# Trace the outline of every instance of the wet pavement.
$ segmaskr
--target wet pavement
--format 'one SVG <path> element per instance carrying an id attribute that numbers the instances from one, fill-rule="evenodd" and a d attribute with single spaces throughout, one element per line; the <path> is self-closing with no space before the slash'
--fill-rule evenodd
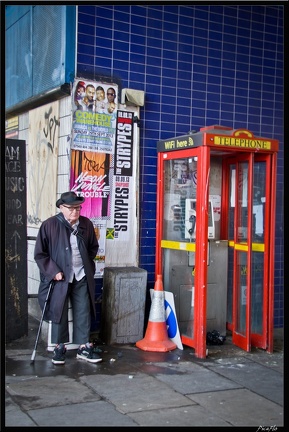
<path id="1" fill-rule="evenodd" d="M 274 341 L 274 354 L 254 348 L 249 354 L 233 345 L 229 334 L 222 346 L 208 346 L 208 356 L 205 360 L 196 358 L 192 348 L 186 347 L 168 352 L 150 352 L 141 350 L 132 344 L 106 346 L 98 339 L 96 344 L 104 361 L 95 365 L 76 358 L 76 350 L 67 351 L 65 365 L 53 365 L 51 361 L 52 356 L 43 340 L 39 341 L 34 364 L 30 364 L 39 323 L 30 316 L 28 336 L 12 342 L 6 345 L 5 360 L 5 418 L 1 414 L 2 426 L 18 428 L 26 427 L 69 426 L 75 427 L 110 426 L 128 427 L 149 426 L 198 426 L 253 427 L 260 431 L 270 427 L 272 431 L 284 426 L 284 408 L 283 333 L 278 333 Z"/>

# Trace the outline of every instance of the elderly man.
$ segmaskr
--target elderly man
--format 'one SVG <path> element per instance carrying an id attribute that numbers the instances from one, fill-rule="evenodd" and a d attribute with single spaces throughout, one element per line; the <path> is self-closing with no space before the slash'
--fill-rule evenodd
<path id="1" fill-rule="evenodd" d="M 92 222 L 86 217 L 80 215 L 81 204 L 86 200 L 69 191 L 62 194 L 55 204 L 60 209 L 59 213 L 45 220 L 40 227 L 35 246 L 34 257 L 40 271 L 40 283 L 38 297 L 40 306 L 43 310 L 49 284 L 53 281 L 54 287 L 45 311 L 45 320 L 52 320 L 52 343 L 56 344 L 52 361 L 56 365 L 65 364 L 65 354 L 66 350 L 65 343 L 69 341 L 68 322 L 68 304 L 70 298 L 72 307 L 73 319 L 73 343 L 79 345 L 76 357 L 92 363 L 96 363 L 102 361 L 101 357 L 93 351 L 93 347 L 89 340 L 91 324 L 91 310 L 95 314 L 95 283 L 94 279 L 95 269 L 95 263 L 94 259 L 97 253 L 99 245 Z"/>

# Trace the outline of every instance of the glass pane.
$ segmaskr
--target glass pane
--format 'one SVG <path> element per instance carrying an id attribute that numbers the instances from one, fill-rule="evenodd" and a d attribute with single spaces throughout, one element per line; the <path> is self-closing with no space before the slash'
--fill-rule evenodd
<path id="1" fill-rule="evenodd" d="M 263 296 L 264 278 L 263 274 L 264 268 L 264 254 L 259 252 L 253 252 L 252 255 L 252 288 L 251 311 L 251 327 L 252 333 L 263 334 Z"/>
<path id="2" fill-rule="evenodd" d="M 237 322 L 236 331 L 241 334 L 245 335 L 246 325 L 246 315 L 247 293 L 247 253 L 238 251 L 237 254 L 237 302 L 238 307 L 237 314 Z"/>
<path id="3" fill-rule="evenodd" d="M 233 279 L 234 259 L 234 249 L 230 247 L 229 246 L 228 253 L 228 272 L 227 293 L 227 322 L 232 325 L 232 314 L 233 308 L 232 310 L 233 304 Z"/>
<path id="4" fill-rule="evenodd" d="M 164 213 L 163 238 L 164 240 L 185 241 L 189 241 L 188 230 L 188 223 L 186 223 L 186 198 L 196 198 L 196 190 L 197 162 L 192 158 L 187 159 L 179 159 L 171 161 L 165 161 L 164 196 Z"/>
<path id="5" fill-rule="evenodd" d="M 195 220 L 190 220 L 188 208 L 188 203 L 192 201 L 195 206 L 196 193 L 197 161 L 191 158 L 164 161 L 164 218 L 162 239 L 166 240 L 182 242 L 195 242 L 190 233 L 194 229 Z M 186 251 L 162 248 L 163 260 L 163 269 L 164 289 L 173 293 L 174 297 L 176 313 L 180 334 L 193 339 L 194 329 L 194 285 L 195 253 Z"/>
<path id="6" fill-rule="evenodd" d="M 74 76 L 74 57 L 73 53 L 75 49 L 74 27 L 71 19 L 66 22 L 66 13 L 71 18 L 74 14 L 73 6 L 51 5 L 15 6 L 6 6 L 5 15 L 7 19 L 5 33 L 5 48 L 6 108 L 8 109 L 34 96 L 38 96 L 65 83 L 66 77 Z M 69 29 L 71 37 L 66 42 L 66 33 Z"/>
<path id="7" fill-rule="evenodd" d="M 49 5 L 49 8 L 45 5 L 39 5 L 33 8 L 33 19 L 32 46 L 32 76 L 37 77 L 33 82 L 33 94 L 37 95 L 48 90 L 56 87 L 64 83 L 65 76 L 64 75 L 65 60 L 64 59 L 65 49 L 73 49 L 74 43 L 70 40 L 65 47 L 65 6 L 57 5 Z"/>
<path id="8" fill-rule="evenodd" d="M 194 324 L 194 266 L 189 266 L 189 261 L 188 252 L 184 251 L 165 249 L 163 249 L 163 256 L 164 270 L 163 274 L 164 282 L 164 289 L 173 293 L 176 313 L 180 334 L 188 337 L 193 338 Z"/>
<path id="9" fill-rule="evenodd" d="M 235 185 L 236 169 L 235 165 L 231 165 L 230 168 L 230 175 L 229 196 L 229 202 L 228 209 L 229 207 L 228 224 L 228 237 L 230 240 L 234 239 L 234 221 L 235 201 Z"/>
<path id="10" fill-rule="evenodd" d="M 229 200 L 228 207 L 229 211 L 228 218 L 228 240 L 234 240 L 234 225 L 235 203 L 236 198 L 235 196 L 236 188 L 235 190 L 236 180 L 236 164 L 232 164 L 230 167 L 230 172 L 229 176 L 230 180 L 229 189 Z M 234 249 L 231 247 L 229 247 L 228 254 L 228 274 L 227 297 L 227 322 L 232 325 L 233 308 L 232 310 L 233 304 L 233 280 L 234 258 Z"/>
<path id="11" fill-rule="evenodd" d="M 237 237 L 237 241 L 242 243 L 247 242 L 248 234 L 248 162 L 244 162 L 238 164 L 237 193 L 238 200 L 237 215 L 237 224 L 238 228 Z M 237 281 L 236 285 L 237 291 L 237 303 L 238 307 L 237 314 L 237 322 L 236 331 L 241 334 L 245 335 L 246 329 L 246 315 L 247 293 L 247 270 L 248 272 L 247 261 L 248 256 L 247 252 L 237 251 L 237 273 Z"/>
<path id="12" fill-rule="evenodd" d="M 253 199 L 253 226 L 252 241 L 258 243 L 264 243 L 264 230 L 265 208 L 266 203 L 265 200 L 266 172 L 266 163 L 263 161 L 259 162 L 254 162 L 254 176 Z"/>
<path id="13" fill-rule="evenodd" d="M 247 242 L 248 236 L 248 163 L 244 162 L 239 164 L 238 175 L 238 215 L 237 213 L 238 222 L 237 220 L 238 231 L 237 236 L 238 234 L 237 242 Z"/>

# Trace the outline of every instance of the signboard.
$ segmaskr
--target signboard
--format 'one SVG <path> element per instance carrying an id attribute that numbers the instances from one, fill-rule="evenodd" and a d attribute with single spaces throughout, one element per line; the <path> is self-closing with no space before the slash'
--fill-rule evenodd
<path id="1" fill-rule="evenodd" d="M 27 236 L 26 185 L 26 142 L 22 140 L 12 139 L 6 139 L 5 142 L 5 278 L 6 300 L 6 342 L 14 340 L 28 334 L 28 303 L 27 280 Z"/>
<path id="2" fill-rule="evenodd" d="M 166 323 L 168 334 L 169 339 L 171 339 L 177 346 L 177 348 L 183 350 L 183 347 L 180 335 L 177 319 L 174 300 L 174 296 L 172 292 L 166 291 L 164 291 L 164 306 L 166 318 Z M 150 292 L 151 300 L 153 299 L 154 291 L 154 289 L 150 289 Z"/>
<path id="3" fill-rule="evenodd" d="M 15 116 L 15 117 L 7 119 L 5 122 L 5 135 L 7 139 L 16 139 L 18 138 L 19 126 L 19 120 L 18 116 Z"/>

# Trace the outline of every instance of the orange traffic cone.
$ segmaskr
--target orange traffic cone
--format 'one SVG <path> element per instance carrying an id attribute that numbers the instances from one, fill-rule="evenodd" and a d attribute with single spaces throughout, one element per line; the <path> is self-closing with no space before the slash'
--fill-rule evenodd
<path id="1" fill-rule="evenodd" d="M 169 339 L 167 330 L 165 313 L 164 302 L 164 295 L 162 279 L 162 275 L 157 275 L 157 279 L 155 283 L 153 296 L 152 303 L 149 316 L 149 320 L 145 336 L 142 340 L 136 342 L 136 346 L 141 349 L 145 351 L 151 351 L 164 352 L 169 351 L 174 349 L 178 346 Z"/>

